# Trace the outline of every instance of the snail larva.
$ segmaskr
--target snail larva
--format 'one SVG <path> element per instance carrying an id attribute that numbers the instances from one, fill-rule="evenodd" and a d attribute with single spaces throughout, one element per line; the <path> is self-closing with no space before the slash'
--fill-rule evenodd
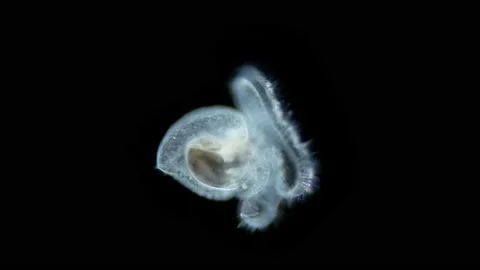
<path id="1" fill-rule="evenodd" d="M 157 159 L 157 168 L 175 179 L 195 193 L 211 200 L 227 200 L 235 197 L 240 200 L 238 210 L 240 226 L 251 230 L 266 229 L 275 219 L 282 201 L 293 202 L 297 199 L 312 192 L 317 184 L 317 164 L 311 154 L 307 144 L 301 142 L 297 129 L 286 115 L 275 95 L 274 87 L 259 70 L 251 66 L 243 66 L 231 82 L 231 94 L 238 110 L 223 106 L 204 107 L 188 113 L 171 126 L 165 135 L 158 150 Z"/>

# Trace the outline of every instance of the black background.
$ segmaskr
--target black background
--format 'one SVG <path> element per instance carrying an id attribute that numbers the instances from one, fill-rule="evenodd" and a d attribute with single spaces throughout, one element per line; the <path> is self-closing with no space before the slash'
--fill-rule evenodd
<path id="1" fill-rule="evenodd" d="M 13 122 L 26 138 L 23 142 L 29 160 L 12 181 L 18 191 L 8 198 L 4 212 L 8 227 L 7 242 L 12 266 L 174 266 L 214 267 L 233 266 L 379 266 L 444 265 L 448 262 L 458 263 L 449 250 L 461 244 L 462 234 L 445 233 L 451 219 L 442 215 L 445 204 L 436 201 L 425 169 L 429 164 L 422 158 L 427 150 L 420 131 L 431 123 L 430 114 L 419 114 L 428 93 L 421 91 L 429 75 L 425 67 L 442 61 L 434 56 L 438 30 L 427 21 L 409 25 L 401 16 L 393 20 L 387 15 L 374 17 L 340 14 L 294 22 L 285 18 L 263 23 L 219 23 L 174 22 L 140 14 L 120 15 L 96 14 L 40 18 L 41 23 L 27 22 L 17 34 L 20 66 L 32 75 L 19 81 L 33 90 L 26 97 L 19 91 L 27 122 Z M 252 234 L 237 228 L 236 201 L 222 202 L 209 201 L 190 192 L 171 178 L 154 169 L 157 148 L 168 127 L 186 113 L 199 107 L 222 104 L 233 106 L 227 86 L 237 67 L 245 63 L 255 65 L 278 84 L 279 97 L 293 114 L 304 140 L 311 140 L 313 150 L 321 165 L 319 190 L 312 196 L 284 212 L 281 221 L 266 232 Z M 461 249 L 460 256 L 467 256 L 474 251 Z"/>

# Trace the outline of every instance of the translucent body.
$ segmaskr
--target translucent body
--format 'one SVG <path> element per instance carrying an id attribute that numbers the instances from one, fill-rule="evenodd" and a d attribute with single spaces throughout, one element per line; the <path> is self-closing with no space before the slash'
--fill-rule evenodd
<path id="1" fill-rule="evenodd" d="M 227 200 L 235 197 L 240 200 L 238 210 L 241 226 L 252 230 L 265 229 L 276 219 L 279 207 L 283 201 L 291 202 L 295 199 L 313 192 L 316 181 L 316 163 L 312 157 L 306 143 L 301 142 L 297 130 L 284 113 L 279 102 L 276 98 L 272 84 L 254 67 L 246 66 L 241 68 L 231 83 L 231 93 L 238 111 L 232 108 L 217 106 L 201 108 L 187 114 L 172 125 L 165 135 L 158 150 L 157 161 L 157 168 L 171 176 L 193 192 L 210 200 Z"/>

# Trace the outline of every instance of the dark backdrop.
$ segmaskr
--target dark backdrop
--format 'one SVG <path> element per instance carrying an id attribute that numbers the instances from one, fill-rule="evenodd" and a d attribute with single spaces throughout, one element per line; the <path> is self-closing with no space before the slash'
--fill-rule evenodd
<path id="1" fill-rule="evenodd" d="M 198 24 L 194 22 L 174 23 L 145 16 L 99 16 L 70 18 L 67 13 L 62 19 L 42 18 L 41 23 L 26 23 L 21 34 L 23 42 L 18 42 L 23 67 L 31 74 L 19 81 L 28 83 L 29 93 L 17 92 L 28 111 L 24 121 L 14 122 L 27 139 L 23 141 L 29 161 L 15 175 L 16 190 L 5 205 L 5 218 L 8 222 L 8 244 L 13 265 L 48 266 L 283 266 L 385 266 L 442 264 L 448 258 L 446 248 L 456 236 L 442 234 L 436 223 L 440 210 L 423 182 L 428 176 L 419 170 L 428 164 L 420 158 L 426 150 L 422 147 L 411 147 L 422 135 L 418 130 L 430 124 L 423 114 L 415 114 L 423 104 L 421 88 L 425 74 L 423 66 L 439 59 L 429 58 L 436 29 L 427 24 L 413 25 L 384 16 L 377 17 L 340 15 L 296 22 Z M 277 226 L 265 232 L 251 234 L 236 228 L 236 201 L 222 202 L 209 201 L 190 192 L 171 178 L 154 169 L 157 148 L 168 127 L 186 113 L 199 107 L 221 104 L 233 105 L 226 86 L 236 67 L 245 63 L 256 65 L 278 83 L 280 97 L 291 110 L 305 140 L 311 140 L 312 148 L 321 165 L 319 191 L 287 211 Z"/>

